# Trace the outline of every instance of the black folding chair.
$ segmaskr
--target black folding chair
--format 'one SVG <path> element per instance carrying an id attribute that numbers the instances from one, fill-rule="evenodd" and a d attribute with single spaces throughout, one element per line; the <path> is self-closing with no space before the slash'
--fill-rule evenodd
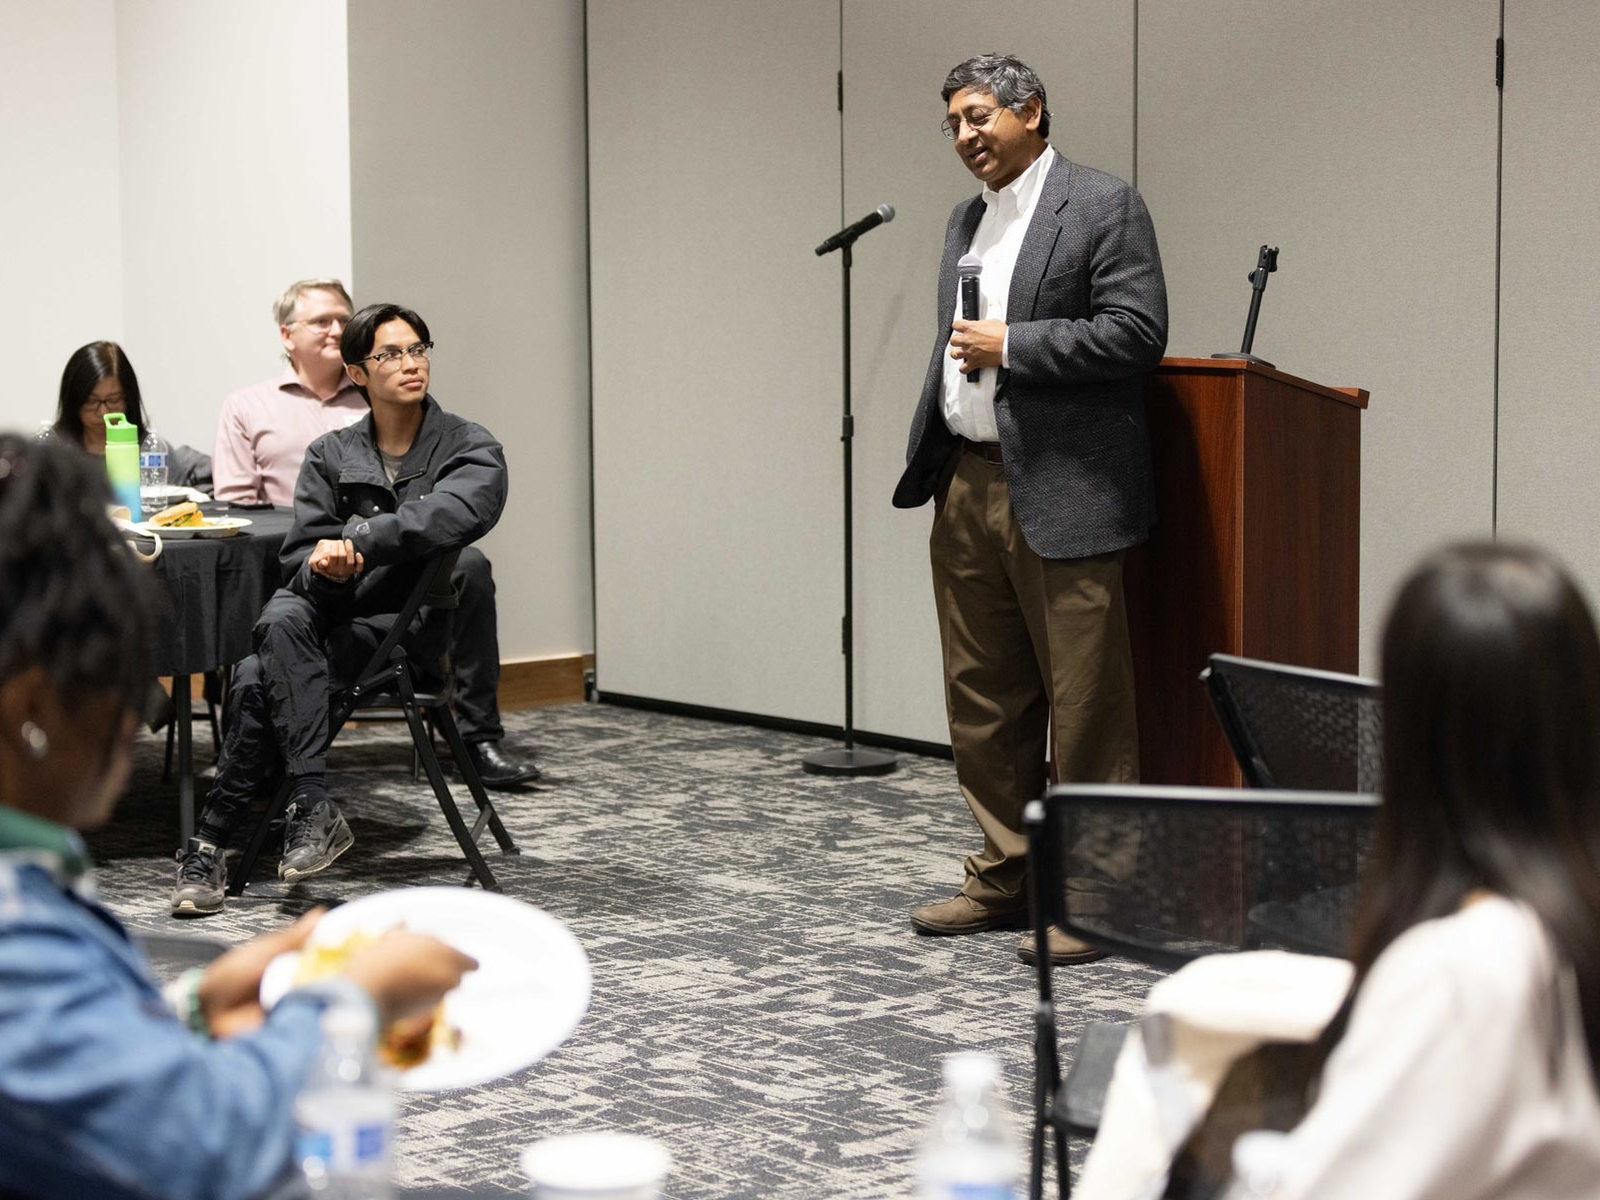
<path id="1" fill-rule="evenodd" d="M 1382 762 L 1381 686 L 1371 679 L 1214 653 L 1200 677 L 1248 787 L 1371 792 L 1379 791 Z"/>
<path id="2" fill-rule="evenodd" d="M 1377 799 L 1370 794 L 1116 785 L 1069 785 L 1053 787 L 1025 810 L 1033 893 L 1033 932 L 1042 948 L 1052 924 L 1095 946 L 1169 970 L 1204 954 L 1251 949 L 1276 949 L 1323 954 L 1342 944 L 1354 908 L 1356 880 L 1367 852 Z M 1029 1196 L 1042 1196 L 1046 1138 L 1054 1147 L 1060 1197 L 1070 1196 L 1069 1134 L 1094 1133 L 1107 1081 L 1127 1028 L 1096 1021 L 1085 1029 L 1067 1086 L 1063 1087 L 1049 955 L 1038 955 L 1035 1021 L 1035 1087 Z"/>
<path id="3" fill-rule="evenodd" d="M 331 700 L 327 749 L 352 713 L 360 709 L 399 706 L 407 722 L 416 755 L 420 758 L 442 812 L 472 870 L 468 885 L 475 880 L 489 891 L 502 891 L 478 846 L 478 838 L 486 825 L 504 854 L 520 854 L 500 820 L 463 741 L 450 708 L 453 692 L 451 672 L 445 671 L 436 687 L 420 688 L 402 642 L 417 624 L 421 608 L 454 608 L 458 600 L 450 579 L 458 552 L 450 551 L 426 559 L 406 602 L 353 685 L 336 691 Z M 243 892 L 270 831 L 286 809 L 293 782 L 285 778 L 230 874 L 227 893 L 235 897 Z M 452 752 L 459 771 L 477 807 L 477 818 L 469 828 L 455 803 L 423 719 L 429 714 Z"/>
<path id="4" fill-rule="evenodd" d="M 222 740 L 218 717 L 218 708 L 226 689 L 226 668 L 204 673 L 204 693 L 205 715 L 209 723 L 213 747 L 213 759 L 219 754 Z M 192 697 L 178 697 L 175 689 L 172 699 L 174 711 L 166 727 L 165 747 L 161 779 L 163 783 L 171 782 L 176 737 L 179 721 L 175 710 L 177 704 L 187 700 L 191 705 L 191 718 L 193 713 Z"/>

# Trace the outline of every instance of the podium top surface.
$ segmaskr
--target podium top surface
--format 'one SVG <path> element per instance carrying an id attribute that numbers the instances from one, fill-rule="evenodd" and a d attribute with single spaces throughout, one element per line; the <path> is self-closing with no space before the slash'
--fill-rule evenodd
<path id="1" fill-rule="evenodd" d="M 1229 375 L 1254 374 L 1339 402 L 1363 409 L 1368 407 L 1369 393 L 1366 389 L 1332 387 L 1297 377 L 1264 364 L 1237 359 L 1191 358 L 1163 358 L 1154 374 L 1206 374 Z"/>

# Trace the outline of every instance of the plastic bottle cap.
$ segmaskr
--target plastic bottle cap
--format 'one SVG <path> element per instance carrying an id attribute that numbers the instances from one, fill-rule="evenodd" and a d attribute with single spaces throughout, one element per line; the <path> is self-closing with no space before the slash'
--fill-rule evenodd
<path id="1" fill-rule="evenodd" d="M 338 1003 L 325 1010 L 321 1019 L 321 1026 L 325 1035 L 333 1037 L 358 1037 L 370 1039 L 375 1035 L 376 1023 L 375 1016 L 368 1006 L 351 1003 Z"/>
<path id="2" fill-rule="evenodd" d="M 943 1062 L 943 1078 L 947 1087 L 968 1089 L 987 1087 L 998 1081 L 1000 1074 L 1000 1067 L 996 1058 L 990 1054 L 979 1052 L 960 1052 L 947 1055 Z"/>
<path id="3" fill-rule="evenodd" d="M 137 443 L 139 439 L 138 427 L 128 422 L 125 415 L 120 413 L 106 413 L 104 419 L 108 443 Z"/>
<path id="4" fill-rule="evenodd" d="M 1268 1195 L 1278 1186 L 1285 1160 L 1288 1140 L 1286 1135 L 1277 1131 L 1259 1130 L 1242 1134 L 1235 1141 L 1232 1151 L 1232 1162 L 1234 1174 L 1245 1196 Z"/>

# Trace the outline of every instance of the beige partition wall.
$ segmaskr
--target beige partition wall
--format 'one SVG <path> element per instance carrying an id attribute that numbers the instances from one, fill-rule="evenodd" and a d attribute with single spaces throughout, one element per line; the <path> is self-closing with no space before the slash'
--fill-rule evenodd
<path id="1" fill-rule="evenodd" d="M 597 672 L 601 691 L 817 721 L 840 720 L 839 303 L 836 260 L 818 260 L 811 251 L 840 223 L 838 111 L 839 18 L 836 0 L 754 5 L 741 0 L 589 0 L 588 17 L 595 548 Z"/>
<path id="2" fill-rule="evenodd" d="M 345 4 L 323 0 L 288 0 L 270 5 L 213 3 L 208 0 L 119 0 L 115 7 L 125 347 L 137 368 L 150 422 L 172 439 L 211 452 L 220 404 L 227 393 L 269 376 L 284 365 L 270 305 L 289 282 L 309 275 L 350 275 L 351 239 Z"/>
<path id="3" fill-rule="evenodd" d="M 1264 0 L 990 6 L 975 33 L 970 8 L 940 0 L 819 0 L 782 6 L 597 0 L 589 2 L 597 630 L 601 689 L 784 717 L 839 721 L 838 263 L 809 257 L 828 230 L 887 201 L 899 216 L 857 243 L 855 281 L 857 726 L 930 742 L 946 738 L 926 557 L 927 513 L 888 506 L 935 325 L 933 286 L 942 229 L 952 203 L 976 189 L 939 133 L 939 86 L 950 65 L 978 49 L 1014 50 L 1038 67 L 1050 91 L 1057 148 L 1085 163 L 1134 178 L 1151 206 L 1168 274 L 1174 356 L 1238 347 L 1258 245 L 1279 244 L 1282 267 L 1269 286 L 1256 349 L 1290 373 L 1373 392 L 1363 426 L 1363 648 L 1398 576 L 1421 551 L 1447 537 L 1489 532 L 1493 504 L 1496 106 L 1493 67 L 1499 0 L 1287 4 Z M 843 144 L 832 105 L 833 71 L 843 66 Z M 712 323 L 685 310 L 706 295 L 717 305 Z"/>
<path id="4" fill-rule="evenodd" d="M 414 307 L 428 320 L 436 345 L 431 389 L 447 409 L 484 424 L 506 445 L 511 487 L 507 510 L 482 546 L 494 565 L 502 659 L 568 654 L 592 645 L 590 622 L 584 180 L 583 34 L 581 0 L 477 0 L 467 5 L 440 5 L 428 0 L 351 0 L 349 5 L 350 169 L 357 304 L 391 299 Z"/>
<path id="5" fill-rule="evenodd" d="M 1284 370 L 1322 383 L 1370 388 L 1371 408 L 1363 415 L 1362 563 L 1363 662 L 1371 667 L 1372 634 L 1395 580 L 1420 551 L 1449 536 L 1489 532 L 1491 515 L 1496 96 L 1492 69 L 1499 0 L 1349 0 L 1336 4 L 1285 4 L 1278 0 L 1192 0 L 1141 6 L 1139 172 L 1160 233 L 1173 317 L 1169 354 L 1200 355 L 1238 347 L 1250 291 L 1245 279 L 1264 241 L 1281 246 L 1280 268 L 1267 289 L 1255 350 Z"/>
<path id="6" fill-rule="evenodd" d="M 1506 5 L 1507 68 L 1505 102 L 1500 403 L 1499 524 L 1501 536 L 1539 540 L 1563 554 L 1593 595 L 1600 591 L 1600 358 L 1595 345 L 1600 325 L 1600 211 L 1600 80 L 1592 56 L 1600 40 L 1600 8 L 1583 0 L 1535 3 L 1509 0 Z"/>
<path id="7" fill-rule="evenodd" d="M 0 290 L 0 328 L 22 332 L 7 356 L 7 391 L 0 403 L 0 429 L 32 431 L 40 421 L 53 420 L 61 372 L 72 351 L 93 338 L 122 339 L 122 270 L 117 111 L 117 44 L 113 0 L 68 0 L 46 6 L 22 0 L 0 0 L 0 160 L 12 167 L 12 186 L 0 188 L 0 227 L 6 230 L 3 272 L 14 284 Z"/>
<path id="8" fill-rule="evenodd" d="M 907 432 L 935 335 L 935 284 L 945 228 L 952 205 L 980 190 L 937 127 L 945 114 L 939 91 L 949 69 L 971 54 L 991 50 L 1018 54 L 1039 72 L 1051 106 L 1053 146 L 1070 158 L 1128 178 L 1133 168 L 1133 1 L 1056 3 L 1042 9 L 995 5 L 985 9 L 981 33 L 972 29 L 971 6 L 946 0 L 845 0 L 843 27 L 845 90 L 845 210 L 852 219 L 887 201 L 897 208 L 896 222 L 864 237 L 856 253 L 855 404 L 857 415 L 857 723 L 865 729 L 943 743 L 948 740 L 927 548 L 932 509 L 894 510 L 889 499 L 903 466 Z"/>

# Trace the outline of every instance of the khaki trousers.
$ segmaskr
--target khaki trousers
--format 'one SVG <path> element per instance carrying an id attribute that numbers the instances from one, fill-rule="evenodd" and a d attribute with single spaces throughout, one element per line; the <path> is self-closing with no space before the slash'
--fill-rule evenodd
<path id="1" fill-rule="evenodd" d="M 1138 748 L 1132 661 L 1122 586 L 1123 551 L 1071 560 L 1042 559 L 1028 547 L 1013 514 L 1003 467 L 962 446 L 947 469 L 948 484 L 936 498 L 930 555 L 945 674 L 947 713 L 959 785 L 984 837 L 983 849 L 965 859 L 964 894 L 987 906 L 1012 907 L 1027 904 L 1027 865 L 1022 809 L 1045 790 L 1052 754 L 1058 782 L 1138 782 Z M 1090 865 L 1113 880 L 1122 876 L 1131 847 L 1106 847 L 1118 861 Z"/>

